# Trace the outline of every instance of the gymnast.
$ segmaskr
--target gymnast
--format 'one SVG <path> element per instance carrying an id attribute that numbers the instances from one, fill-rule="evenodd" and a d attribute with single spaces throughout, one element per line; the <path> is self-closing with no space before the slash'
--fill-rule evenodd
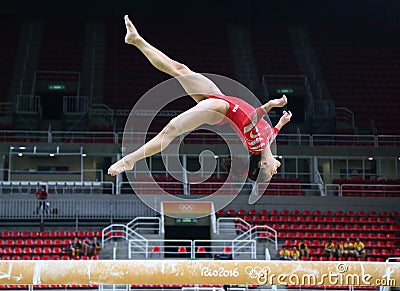
<path id="1" fill-rule="evenodd" d="M 108 168 L 108 174 L 114 176 L 124 171 L 131 170 L 137 161 L 161 152 L 179 135 L 194 130 L 203 124 L 218 125 L 229 122 L 231 126 L 238 135 L 251 155 L 249 174 L 249 178 L 255 181 L 266 182 L 270 180 L 280 166 L 280 162 L 273 157 L 270 146 L 281 128 L 290 121 L 293 114 L 289 111 L 285 111 L 273 129 L 263 117 L 274 107 L 284 107 L 287 103 L 287 98 L 284 94 L 282 98 L 271 100 L 259 107 L 255 108 L 240 98 L 224 95 L 214 82 L 203 75 L 192 71 L 187 66 L 172 59 L 143 39 L 127 15 L 124 17 L 126 29 L 125 43 L 132 45 L 139 49 L 155 68 L 177 79 L 186 92 L 196 101 L 197 105 L 175 117 L 167 124 L 159 134 L 138 149 L 128 154 Z"/>

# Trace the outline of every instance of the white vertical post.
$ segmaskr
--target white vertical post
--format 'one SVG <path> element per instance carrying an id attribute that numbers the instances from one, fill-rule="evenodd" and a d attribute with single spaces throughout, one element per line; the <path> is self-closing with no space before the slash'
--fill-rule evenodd
<path id="1" fill-rule="evenodd" d="M 116 177 L 116 184 L 117 186 L 116 191 L 116 195 L 119 195 L 120 193 L 120 187 L 119 187 L 121 179 L 121 174 L 118 174 Z M 121 154 L 119 152 L 117 155 L 117 160 L 119 160 L 121 158 Z"/>

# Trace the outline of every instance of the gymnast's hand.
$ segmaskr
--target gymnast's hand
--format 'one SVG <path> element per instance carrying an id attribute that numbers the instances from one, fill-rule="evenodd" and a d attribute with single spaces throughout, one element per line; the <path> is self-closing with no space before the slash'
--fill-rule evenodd
<path id="1" fill-rule="evenodd" d="M 287 110 L 283 111 L 283 114 L 280 119 L 279 122 L 280 125 L 283 126 L 288 123 L 291 119 L 292 115 L 291 111 L 285 111 Z"/>

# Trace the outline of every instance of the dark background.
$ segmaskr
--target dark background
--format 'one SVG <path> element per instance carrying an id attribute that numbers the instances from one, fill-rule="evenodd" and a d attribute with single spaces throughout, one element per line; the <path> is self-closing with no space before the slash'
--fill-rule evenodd
<path id="1" fill-rule="evenodd" d="M 395 22 L 400 10 L 400 1 L 394 0 L 328 0 L 281 0 L 277 1 L 263 0 L 210 0 L 192 1 L 188 0 L 164 1 L 155 0 L 151 1 L 120 0 L 114 1 L 68 1 L 64 0 L 52 1 L 47 0 L 39 1 L 23 1 L 7 1 L 1 4 L 1 14 L 20 15 L 26 17 L 34 17 L 51 14 L 56 15 L 68 14 L 72 16 L 83 16 L 92 17 L 108 15 L 120 15 L 129 14 L 137 17 L 141 16 L 175 17 L 183 19 L 205 19 L 209 18 L 218 19 L 230 19 L 238 21 L 249 21 L 259 18 L 264 18 L 293 21 L 307 21 L 312 19 L 333 20 L 340 18 L 347 19 L 378 20 Z"/>

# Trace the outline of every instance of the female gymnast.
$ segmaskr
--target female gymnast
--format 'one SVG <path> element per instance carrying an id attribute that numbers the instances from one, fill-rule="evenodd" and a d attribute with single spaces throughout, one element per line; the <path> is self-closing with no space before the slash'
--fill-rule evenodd
<path id="1" fill-rule="evenodd" d="M 178 136 L 184 133 L 189 132 L 204 124 L 216 125 L 228 122 L 238 135 L 252 155 L 249 172 L 249 178 L 255 181 L 269 181 L 276 172 L 281 163 L 272 156 L 270 145 L 282 127 L 290 121 L 293 114 L 289 111 L 284 111 L 278 123 L 273 129 L 263 118 L 273 107 L 284 107 L 287 103 L 286 95 L 278 99 L 271 100 L 259 107 L 255 108 L 241 99 L 223 94 L 214 82 L 200 74 L 192 71 L 185 65 L 173 60 L 150 44 L 140 36 L 127 14 L 124 18 L 126 30 L 125 42 L 138 48 L 155 68 L 176 78 L 185 90 L 197 103 L 194 107 L 182 113 L 171 120 L 159 134 L 135 151 L 127 155 L 108 168 L 108 174 L 114 176 L 124 171 L 133 169 L 135 162 L 160 152 L 165 148 Z"/>

